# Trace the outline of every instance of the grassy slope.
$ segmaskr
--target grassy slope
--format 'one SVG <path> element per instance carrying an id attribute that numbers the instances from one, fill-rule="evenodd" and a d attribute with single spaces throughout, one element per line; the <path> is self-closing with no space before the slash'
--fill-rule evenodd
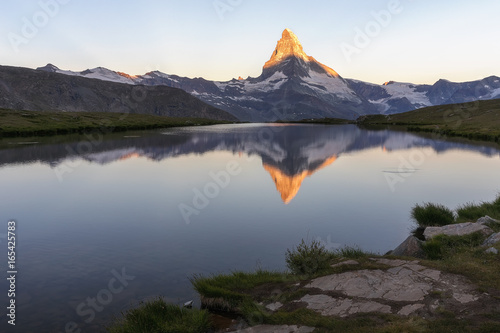
<path id="1" fill-rule="evenodd" d="M 136 114 L 107 113 L 99 112 L 58 112 L 20 111 L 0 109 L 0 137 L 54 135 L 58 134 L 79 133 L 86 131 L 99 130 L 106 132 L 112 132 L 130 130 L 149 129 L 180 126 L 203 125 L 208 125 L 220 123 L 225 123 L 224 121 L 190 118 L 176 118 L 159 116 Z"/>
<path id="2" fill-rule="evenodd" d="M 461 136 L 473 139 L 479 139 L 499 141 L 500 135 L 500 99 L 495 100 L 479 101 L 468 103 L 436 106 L 424 108 L 404 113 L 386 116 L 380 115 L 362 117 L 357 124 L 366 125 L 401 125 L 406 126 L 407 130 L 414 131 L 421 131 L 434 132 L 445 135 L 454 136 Z"/>

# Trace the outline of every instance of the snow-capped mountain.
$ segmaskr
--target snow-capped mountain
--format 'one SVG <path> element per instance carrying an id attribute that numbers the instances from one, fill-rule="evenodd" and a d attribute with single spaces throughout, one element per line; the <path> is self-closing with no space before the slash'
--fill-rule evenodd
<path id="1" fill-rule="evenodd" d="M 381 85 L 350 79 L 344 79 L 334 70 L 306 54 L 297 36 L 290 29 L 285 29 L 270 59 L 263 67 L 262 73 L 258 78 L 236 79 L 225 82 L 208 81 L 202 78 L 186 78 L 155 71 L 143 75 L 133 76 L 99 67 L 81 72 L 65 71 L 50 64 L 37 69 L 46 71 L 129 84 L 156 86 L 163 85 L 181 89 L 209 104 L 230 113 L 243 121 L 298 120 L 308 118 L 317 118 L 332 117 L 354 119 L 361 115 L 370 114 L 388 114 L 404 112 L 427 106 L 474 101 L 480 99 L 489 99 L 500 98 L 500 77 L 493 76 L 477 81 L 458 83 L 440 80 L 433 85 L 421 85 L 389 81 Z"/>

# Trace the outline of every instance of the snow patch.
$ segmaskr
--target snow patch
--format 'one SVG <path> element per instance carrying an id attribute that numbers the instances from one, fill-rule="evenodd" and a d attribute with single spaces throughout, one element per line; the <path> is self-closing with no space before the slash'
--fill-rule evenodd
<path id="1" fill-rule="evenodd" d="M 302 79 L 306 84 L 310 88 L 314 90 L 319 93 L 323 94 L 328 93 L 339 97 L 343 99 L 356 102 L 361 103 L 361 100 L 354 94 L 353 90 L 349 88 L 345 81 L 340 78 L 336 78 L 326 74 L 320 73 L 313 71 L 309 72 L 310 77 L 303 77 Z"/>
<path id="2" fill-rule="evenodd" d="M 391 96 L 373 101 L 372 99 L 370 102 L 381 105 L 385 105 L 385 109 L 381 112 L 386 112 L 390 107 L 387 102 L 393 99 L 407 98 L 411 103 L 420 107 L 427 106 L 431 106 L 432 104 L 429 99 L 426 95 L 426 92 L 416 92 L 416 86 L 410 83 L 403 83 L 395 82 L 389 85 L 380 85 Z"/>

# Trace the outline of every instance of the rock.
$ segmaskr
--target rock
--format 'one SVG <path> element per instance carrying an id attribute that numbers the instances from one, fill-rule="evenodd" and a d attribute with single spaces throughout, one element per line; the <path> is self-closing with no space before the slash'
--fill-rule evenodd
<path id="1" fill-rule="evenodd" d="M 424 236 L 426 240 L 428 240 L 438 235 L 442 234 L 450 236 L 461 236 L 471 234 L 477 232 L 481 232 L 486 236 L 492 234 L 493 230 L 483 224 L 478 223 L 466 222 L 467 223 L 453 224 L 440 227 L 427 227 L 424 232 Z"/>
<path id="2" fill-rule="evenodd" d="M 273 303 L 266 305 L 266 308 L 271 311 L 274 312 L 280 309 L 283 305 L 282 303 L 278 302 L 274 303 Z"/>
<path id="3" fill-rule="evenodd" d="M 398 315 L 404 316 L 408 316 L 418 310 L 424 308 L 425 305 L 424 304 L 420 304 L 416 303 L 418 304 L 411 304 L 403 307 L 398 313 Z"/>
<path id="4" fill-rule="evenodd" d="M 350 315 L 354 315 L 358 313 L 369 313 L 373 312 L 386 313 L 391 313 L 391 307 L 374 301 L 354 300 L 347 298 L 334 298 L 327 295 L 309 295 L 309 294 L 302 297 L 299 301 L 307 303 L 307 308 L 319 312 L 324 316 L 334 316 L 345 317 Z"/>
<path id="5" fill-rule="evenodd" d="M 333 268 L 346 265 L 359 265 L 359 263 L 357 261 L 353 260 L 346 260 L 348 261 L 344 261 L 330 266 Z"/>
<path id="6" fill-rule="evenodd" d="M 486 253 L 493 254 L 497 255 L 499 253 L 497 249 L 493 247 L 489 248 L 484 252 Z"/>
<path id="7" fill-rule="evenodd" d="M 485 216 L 478 219 L 476 223 L 479 223 L 485 225 L 489 225 L 493 223 L 500 223 L 500 220 L 498 220 L 494 219 L 489 216 Z"/>
<path id="8" fill-rule="evenodd" d="M 245 333 L 309 333 L 314 331 L 314 327 L 301 326 L 293 325 L 290 326 L 286 325 L 279 326 L 271 325 L 260 325 L 252 327 L 246 329 L 234 331 L 232 332 Z"/>
<path id="9" fill-rule="evenodd" d="M 491 246 L 499 242 L 500 242 L 500 232 L 498 233 L 493 234 L 487 239 L 486 239 L 482 245 L 483 246 Z"/>
<path id="10" fill-rule="evenodd" d="M 422 242 L 415 237 L 414 236 L 410 236 L 395 249 L 390 253 L 390 255 L 397 256 L 404 256 L 421 258 L 425 255 L 421 247 Z"/>
<path id="11" fill-rule="evenodd" d="M 413 302 L 422 301 L 432 288 L 427 277 L 404 266 L 399 266 L 397 270 L 384 272 L 380 270 L 363 270 L 333 275 L 317 278 L 311 281 L 307 288 L 317 288 L 324 291 L 331 291 L 340 292 L 350 297 L 359 297 L 369 299 L 381 299 L 393 301 L 398 301 Z"/>

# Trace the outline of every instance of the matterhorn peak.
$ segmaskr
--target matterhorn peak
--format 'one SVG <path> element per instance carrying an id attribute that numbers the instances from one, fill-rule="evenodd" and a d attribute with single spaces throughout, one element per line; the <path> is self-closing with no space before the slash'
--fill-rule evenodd
<path id="1" fill-rule="evenodd" d="M 287 28 L 283 31 L 281 40 L 279 40 L 270 60 L 264 65 L 264 68 L 268 68 L 273 66 L 292 56 L 294 56 L 308 62 L 309 58 L 303 50 L 303 48 L 298 38 L 291 30 Z"/>
<path id="2" fill-rule="evenodd" d="M 331 76 L 337 78 L 340 76 L 332 69 L 316 61 L 313 57 L 309 56 L 304 52 L 303 47 L 297 36 L 288 28 L 282 32 L 282 37 L 278 42 L 276 47 L 269 61 L 265 62 L 264 69 L 265 73 L 269 69 L 279 65 L 289 58 L 295 58 L 303 61 L 305 66 L 317 72 L 326 73 Z M 308 69 L 300 75 L 310 76 L 307 73 Z"/>

